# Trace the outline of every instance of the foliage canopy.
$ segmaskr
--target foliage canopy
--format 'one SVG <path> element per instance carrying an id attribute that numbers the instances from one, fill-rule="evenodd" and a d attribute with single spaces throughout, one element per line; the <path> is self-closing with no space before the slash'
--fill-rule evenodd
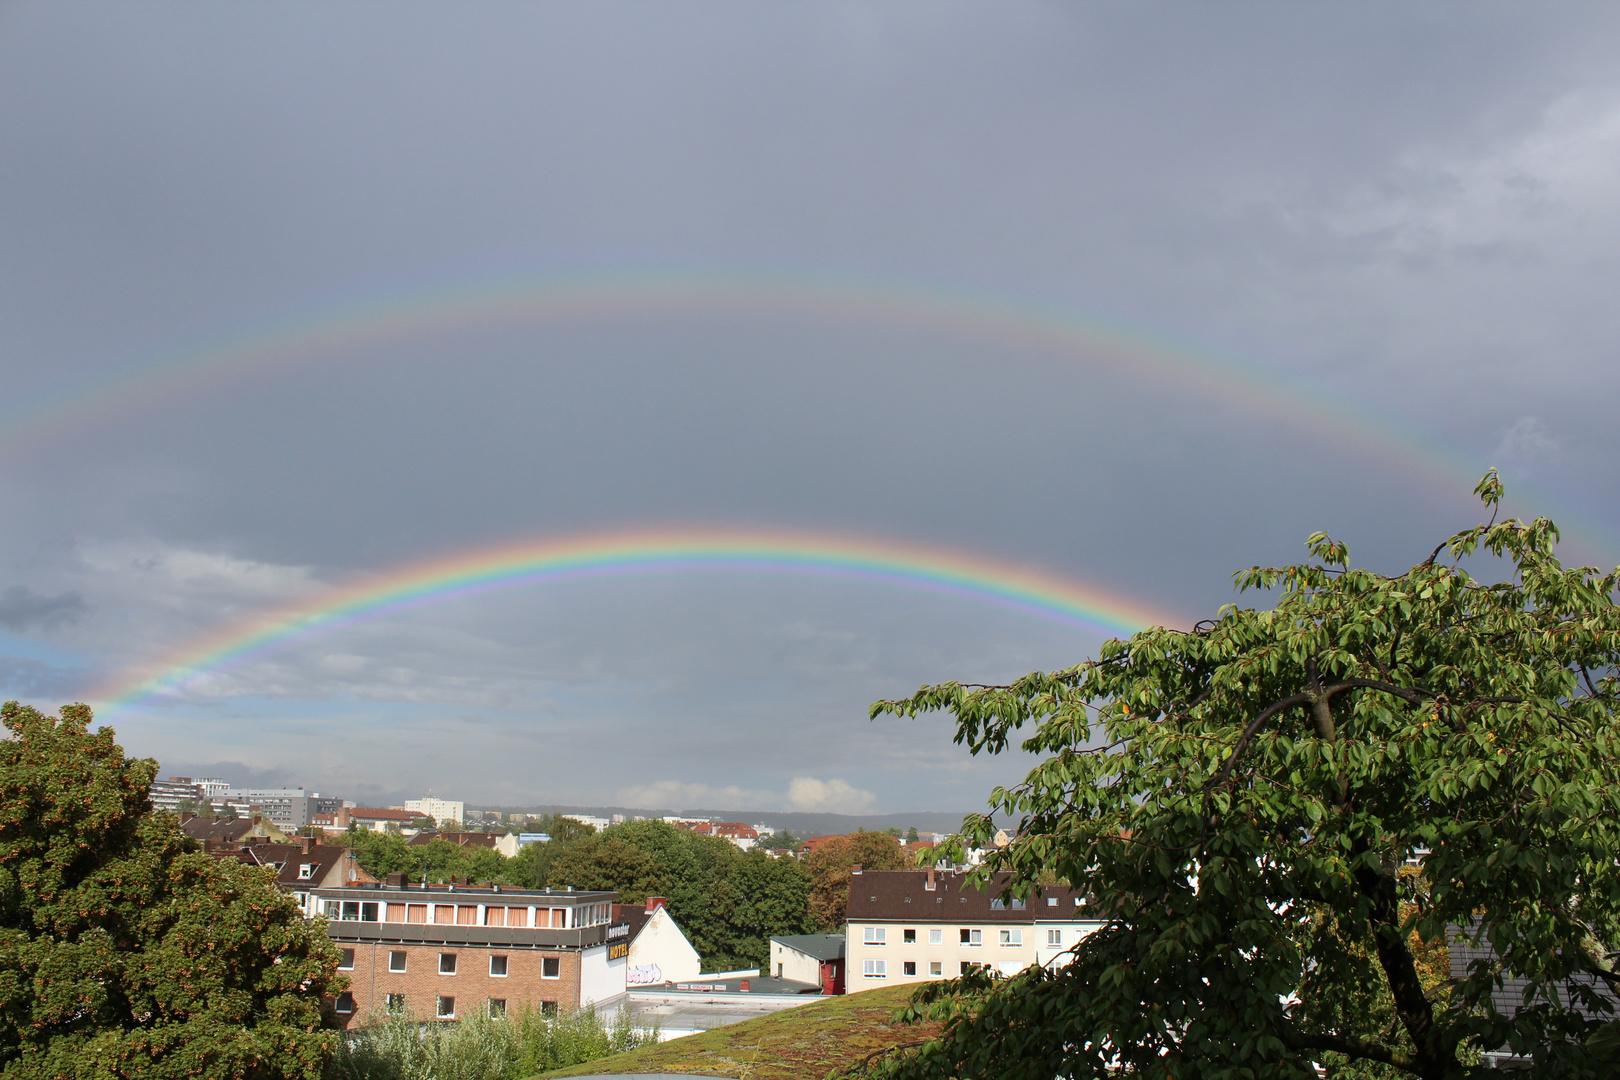
<path id="1" fill-rule="evenodd" d="M 91 711 L 81 704 L 62 708 L 58 719 L 8 701 L 0 715 L 13 737 L 0 742 L 0 1076 L 17 1077 L 318 1078 L 338 1041 L 322 997 L 339 989 L 339 952 L 259 868 L 213 858 L 182 834 L 173 815 L 153 815 L 147 794 L 157 763 L 125 758 L 109 727 L 90 734 Z"/>
<path id="2" fill-rule="evenodd" d="M 1015 843 L 991 854 L 982 872 L 1011 871 L 1020 892 L 1049 872 L 1086 887 L 1110 922 L 1075 949 L 1071 963 L 1002 980 L 975 976 L 922 989 L 911 1014 L 951 1017 L 943 1038 L 875 1063 L 885 1077 L 1100 1077 L 1114 1067 L 1142 1077 L 1301 1077 L 1321 1063 L 1334 1076 L 1470 1076 L 1481 1051 L 1512 1050 L 1545 1076 L 1614 1076 L 1614 932 L 1620 897 L 1620 750 L 1615 721 L 1620 635 L 1616 574 L 1563 567 L 1553 553 L 1559 533 L 1549 520 L 1494 522 L 1459 533 L 1406 573 L 1389 577 L 1351 566 L 1345 545 L 1318 533 L 1308 540 L 1311 563 L 1239 572 L 1240 589 L 1277 590 L 1271 609 L 1228 607 L 1187 633 L 1158 627 L 1105 645 L 1098 659 L 996 688 L 949 683 L 873 706 L 873 714 L 949 710 L 972 752 L 1003 752 L 1019 728 L 1035 726 L 1022 747 L 1044 758 L 1018 787 L 994 791 L 992 809 L 1021 822 Z M 1460 933 L 1495 950 L 1452 982 L 1436 952 Z M 987 814 L 968 819 L 959 843 L 987 847 L 995 825 Z M 1491 996 L 1509 976 L 1528 980 L 1525 1001 L 1504 1004 Z M 1496 507 L 1502 487 L 1492 472 L 1477 489 L 1487 506 Z M 1483 561 L 1507 580 L 1477 580 L 1462 564 Z"/>

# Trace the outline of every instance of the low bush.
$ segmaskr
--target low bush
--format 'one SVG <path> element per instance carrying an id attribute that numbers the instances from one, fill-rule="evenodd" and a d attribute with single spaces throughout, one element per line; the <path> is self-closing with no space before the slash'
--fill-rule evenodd
<path id="1" fill-rule="evenodd" d="M 622 1007 L 607 1023 L 591 1006 L 558 1016 L 544 1016 L 527 1005 L 505 1017 L 475 1016 L 461 1021 L 424 1023 L 401 1013 L 383 1013 L 346 1037 L 328 1069 L 327 1080 L 516 1080 L 549 1070 L 582 1063 L 658 1042 L 658 1028 L 637 1026 Z"/>

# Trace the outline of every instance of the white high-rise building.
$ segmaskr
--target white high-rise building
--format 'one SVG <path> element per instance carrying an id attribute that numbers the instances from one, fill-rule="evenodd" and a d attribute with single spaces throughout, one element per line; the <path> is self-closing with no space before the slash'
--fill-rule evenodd
<path id="1" fill-rule="evenodd" d="M 432 797 L 425 798 L 405 801 L 402 808 L 407 812 L 432 818 L 441 825 L 448 821 L 465 822 L 465 801 L 444 800 Z"/>

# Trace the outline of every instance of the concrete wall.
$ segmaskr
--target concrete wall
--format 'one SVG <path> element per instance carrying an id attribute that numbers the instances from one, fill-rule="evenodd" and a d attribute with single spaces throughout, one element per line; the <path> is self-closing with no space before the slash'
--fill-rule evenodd
<path id="1" fill-rule="evenodd" d="M 669 981 L 689 981 L 698 977 L 701 967 L 701 958 L 678 925 L 663 907 L 659 907 L 632 943 L 628 960 L 630 986 L 647 985 Z"/>
<path id="2" fill-rule="evenodd" d="M 627 958 L 608 959 L 609 946 L 601 945 L 584 950 L 580 959 L 580 985 L 579 992 L 581 1004 L 599 1003 L 622 996 L 626 989 L 625 977 L 627 965 Z"/>
<path id="3" fill-rule="evenodd" d="M 846 924 L 846 994 L 900 983 L 911 984 L 959 976 L 964 963 L 989 966 L 1005 974 L 1014 973 L 1035 962 L 1037 933 L 1033 923 L 1009 924 L 1004 922 L 964 923 L 868 920 Z M 884 945 L 866 944 L 866 930 L 870 927 L 884 929 Z M 867 961 L 881 961 L 885 968 L 882 975 L 869 975 L 866 971 Z M 975 944 L 961 944 L 962 930 L 976 931 L 980 940 Z M 1000 937 L 1006 931 L 1013 941 L 1003 944 Z M 930 931 L 938 931 L 939 943 L 931 941 Z M 914 973 L 906 974 L 906 963 L 914 965 Z M 907 930 L 913 933 L 914 941 L 906 941 Z"/>
<path id="4" fill-rule="evenodd" d="M 813 984 L 820 984 L 820 960 L 772 941 L 771 947 L 769 975 Z"/>

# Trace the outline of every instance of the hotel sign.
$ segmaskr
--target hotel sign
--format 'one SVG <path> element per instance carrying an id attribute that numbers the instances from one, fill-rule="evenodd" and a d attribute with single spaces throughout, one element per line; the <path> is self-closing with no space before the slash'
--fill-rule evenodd
<path id="1" fill-rule="evenodd" d="M 631 947 L 629 941 L 622 941 L 609 944 L 607 958 L 610 960 L 622 959 L 628 957 Z"/>
<path id="2" fill-rule="evenodd" d="M 606 940 L 611 942 L 622 938 L 628 940 L 630 933 L 630 927 L 628 923 L 622 923 L 608 927 L 606 934 Z"/>

